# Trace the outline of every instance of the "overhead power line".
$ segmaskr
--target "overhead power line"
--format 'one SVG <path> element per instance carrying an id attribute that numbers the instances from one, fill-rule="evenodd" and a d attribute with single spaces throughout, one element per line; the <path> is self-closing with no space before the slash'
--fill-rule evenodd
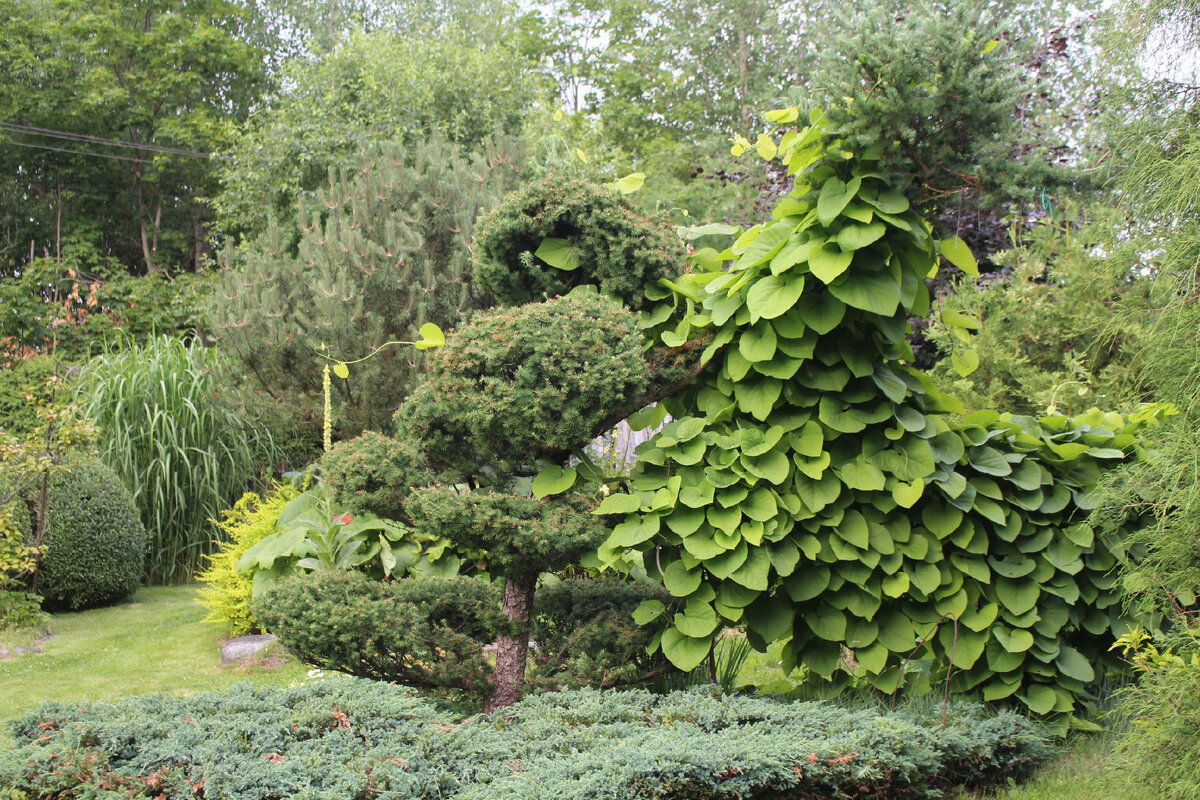
<path id="1" fill-rule="evenodd" d="M 54 147 L 46 145 L 28 143 L 10 140 L 8 144 L 29 148 L 47 150 L 78 155 L 91 156 L 132 162 L 145 164 L 150 162 L 148 160 L 134 157 L 78 150 L 67 148 Z"/>
<path id="2" fill-rule="evenodd" d="M 0 121 L 0 129 L 32 135 L 37 135 L 73 141 L 102 144 L 139 150 L 175 154 L 201 158 L 209 158 L 228 159 L 228 156 L 221 156 L 208 152 L 108 138 L 59 130 Z"/>

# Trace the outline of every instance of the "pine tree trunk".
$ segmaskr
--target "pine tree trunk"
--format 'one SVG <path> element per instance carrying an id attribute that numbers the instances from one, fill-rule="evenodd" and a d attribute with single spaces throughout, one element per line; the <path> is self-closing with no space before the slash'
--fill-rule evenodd
<path id="1" fill-rule="evenodd" d="M 483 708 L 485 713 L 514 704 L 521 699 L 530 633 L 532 604 L 537 578 L 537 574 L 523 574 L 507 577 L 504 587 L 502 609 L 505 616 L 517 624 L 518 635 L 501 635 L 495 643 L 496 660 L 493 689 Z"/>

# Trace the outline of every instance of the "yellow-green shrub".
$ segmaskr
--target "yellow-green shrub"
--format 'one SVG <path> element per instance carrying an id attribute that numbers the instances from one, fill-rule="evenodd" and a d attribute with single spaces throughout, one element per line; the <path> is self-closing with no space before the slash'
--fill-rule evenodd
<path id="1" fill-rule="evenodd" d="M 252 579 L 237 572 L 234 566 L 247 549 L 275 531 L 276 523 L 284 507 L 301 493 L 299 489 L 287 483 L 276 487 L 263 497 L 251 492 L 244 494 L 231 509 L 222 512 L 222 520 L 215 522 L 225 537 L 217 553 L 208 556 L 209 567 L 196 578 L 207 585 L 199 593 L 199 603 L 210 611 L 205 621 L 221 623 L 236 637 L 260 628 L 250 609 L 253 584 Z"/>

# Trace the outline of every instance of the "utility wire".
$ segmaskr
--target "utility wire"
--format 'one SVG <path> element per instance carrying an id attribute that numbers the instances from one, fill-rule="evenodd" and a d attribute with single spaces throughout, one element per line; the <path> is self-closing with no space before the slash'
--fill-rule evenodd
<path id="1" fill-rule="evenodd" d="M 127 140 L 113 139 L 52 129 L 0 121 L 0 128 L 17 132 L 83 142 L 90 142 L 135 149 L 184 155 L 202 158 L 215 158 L 228 159 L 228 156 L 218 156 L 208 152 L 166 146 L 132 142 Z"/>
<path id="2" fill-rule="evenodd" d="M 133 157 L 63 148 L 37 144 L 20 142 L 13 140 L 9 140 L 7 144 L 36 149 L 40 149 L 77 155 L 93 156 L 144 164 L 151 163 L 149 160 Z"/>

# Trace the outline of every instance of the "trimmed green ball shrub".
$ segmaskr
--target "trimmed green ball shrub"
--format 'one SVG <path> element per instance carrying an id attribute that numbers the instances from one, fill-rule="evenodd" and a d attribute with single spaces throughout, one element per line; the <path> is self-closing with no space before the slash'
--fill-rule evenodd
<path id="1" fill-rule="evenodd" d="M 1049 754 L 1044 738 L 1028 720 L 1013 714 L 986 716 L 977 706 L 953 707 L 943 728 L 940 713 L 929 719 L 898 712 L 852 711 L 825 703 L 781 704 L 758 698 L 721 697 L 708 689 L 657 695 L 642 691 L 571 691 L 530 697 L 492 717 L 455 718 L 402 688 L 357 680 L 326 680 L 312 686 L 278 689 L 241 684 L 226 692 L 184 698 L 158 696 L 128 699 L 114 704 L 49 704 L 11 724 L 17 746 L 0 754 L 0 791 L 13 788 L 15 796 L 70 798 L 154 796 L 168 800 L 219 797 L 229 800 L 272 800 L 289 797 L 371 800 L 382 797 L 435 800 L 697 800 L 847 798 L 929 798 L 955 796 L 957 784 L 976 791 L 1026 777 Z"/>
<path id="2" fill-rule="evenodd" d="M 114 603 L 131 594 L 141 583 L 145 555 L 146 533 L 130 494 L 113 471 L 97 462 L 83 462 L 55 475 L 51 481 L 47 514 L 46 551 L 38 575 L 38 593 L 44 597 L 46 609 L 80 609 Z"/>
<path id="3" fill-rule="evenodd" d="M 254 616 L 302 661 L 318 667 L 359 676 L 425 688 L 462 690 L 469 697 L 480 698 L 489 690 L 492 668 L 482 649 L 511 625 L 500 613 L 500 591 L 490 583 L 473 579 L 414 578 L 384 583 L 355 571 L 318 571 L 285 578 L 252 605 Z"/>
<path id="4" fill-rule="evenodd" d="M 672 277 L 682 272 L 686 249 L 664 220 L 644 218 L 617 191 L 584 181 L 546 179 L 509 194 L 496 210 L 478 221 L 475 245 L 475 281 L 503 304 L 518 305 L 560 296 L 580 285 L 596 285 L 634 309 L 646 306 L 645 287 L 657 279 Z M 546 239 L 564 239 L 578 265 L 569 271 L 550 265 L 535 254 Z"/>
<path id="5" fill-rule="evenodd" d="M 497 474 L 513 474 L 543 455 L 554 459 L 593 440 L 596 427 L 614 411 L 629 406 L 647 387 L 647 367 L 641 355 L 642 339 L 634 314 L 614 301 L 594 293 L 579 294 L 477 316 L 448 337 L 446 346 L 433 352 L 428 379 L 395 414 L 399 436 L 419 442 L 423 453 L 438 466 L 474 472 L 489 466 Z"/>
<path id="6" fill-rule="evenodd" d="M 322 480 L 330 491 L 336 505 L 398 521 L 409 520 L 402 504 L 411 489 L 428 484 L 432 477 L 416 447 L 408 441 L 391 438 L 376 432 L 367 432 L 355 438 L 336 444 L 321 460 Z"/>

